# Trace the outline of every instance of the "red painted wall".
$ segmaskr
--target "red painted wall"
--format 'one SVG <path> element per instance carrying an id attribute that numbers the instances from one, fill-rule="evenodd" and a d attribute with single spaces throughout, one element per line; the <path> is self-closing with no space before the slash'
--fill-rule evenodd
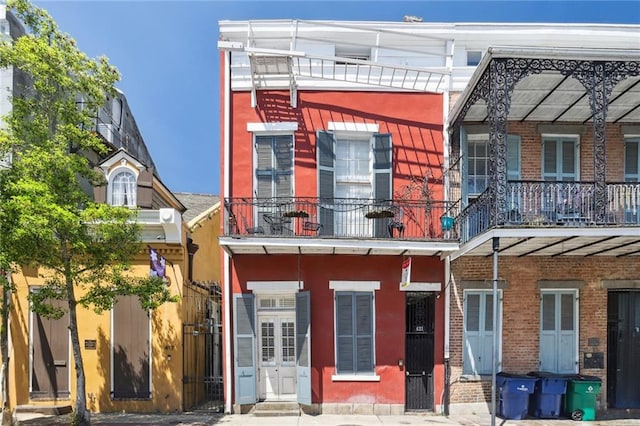
<path id="1" fill-rule="evenodd" d="M 231 103 L 232 116 L 231 135 L 231 197 L 252 197 L 253 182 L 253 134 L 247 130 L 247 122 L 298 122 L 298 130 L 295 134 L 295 195 L 301 197 L 317 197 L 316 149 L 316 131 L 327 129 L 329 121 L 379 124 L 379 133 L 392 133 L 394 168 L 394 190 L 398 192 L 411 176 L 426 176 L 432 179 L 435 200 L 443 198 L 441 185 L 443 157 L 442 138 L 442 96 L 435 94 L 413 93 L 349 92 L 298 92 L 298 109 L 290 108 L 289 92 L 277 92 L 259 91 L 257 108 L 251 108 L 250 94 L 246 92 L 233 92 Z"/>
<path id="2" fill-rule="evenodd" d="M 304 290 L 311 293 L 311 330 L 312 386 L 313 402 L 404 404 L 405 388 L 405 372 L 398 367 L 398 360 L 405 358 L 405 293 L 399 291 L 402 258 L 394 256 L 300 256 L 300 270 L 298 276 L 298 257 L 289 255 L 272 256 L 244 255 L 233 257 L 234 270 L 233 293 L 246 292 L 246 281 L 295 281 L 299 279 L 304 283 Z M 335 373 L 334 332 L 334 291 L 328 287 L 331 280 L 380 281 L 380 290 L 375 292 L 375 346 L 376 372 L 380 377 L 380 382 L 333 382 L 331 376 Z M 435 403 L 440 404 L 439 397 L 442 393 L 443 376 L 444 298 L 436 298 L 435 362 L 434 380 L 435 386 Z M 419 258 L 413 257 L 412 262 L 412 282 L 443 282 L 443 268 L 439 258 L 423 257 Z"/>

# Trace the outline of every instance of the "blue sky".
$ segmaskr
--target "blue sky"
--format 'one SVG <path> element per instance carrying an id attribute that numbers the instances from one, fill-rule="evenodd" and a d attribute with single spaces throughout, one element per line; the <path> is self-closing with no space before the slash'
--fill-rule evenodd
<path id="1" fill-rule="evenodd" d="M 400 21 L 404 15 L 416 15 L 432 22 L 545 22 L 640 23 L 640 0 L 614 1 L 562 1 L 558 0 L 538 1 L 531 0 L 475 1 L 441 0 L 390 1 L 374 0 L 315 1 L 307 0 L 277 1 L 209 0 L 195 1 L 90 1 L 32 0 L 37 5 L 49 11 L 62 29 L 76 39 L 80 48 L 92 57 L 105 54 L 123 75 L 118 86 L 126 95 L 136 121 L 165 184 L 173 191 L 220 194 L 220 154 L 219 54 L 216 47 L 219 20 L 267 19 L 271 18 Z"/>

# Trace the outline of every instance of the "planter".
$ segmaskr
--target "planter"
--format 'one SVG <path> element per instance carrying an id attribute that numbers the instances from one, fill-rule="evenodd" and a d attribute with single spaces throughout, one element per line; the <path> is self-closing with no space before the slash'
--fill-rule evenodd
<path id="1" fill-rule="evenodd" d="M 293 218 L 308 218 L 309 214 L 305 211 L 299 210 L 295 211 L 290 211 L 283 213 L 282 217 Z"/>
<path id="2" fill-rule="evenodd" d="M 373 210 L 366 213 L 365 212 L 365 217 L 369 219 L 386 218 L 392 218 L 396 215 L 393 211 L 389 210 Z"/>

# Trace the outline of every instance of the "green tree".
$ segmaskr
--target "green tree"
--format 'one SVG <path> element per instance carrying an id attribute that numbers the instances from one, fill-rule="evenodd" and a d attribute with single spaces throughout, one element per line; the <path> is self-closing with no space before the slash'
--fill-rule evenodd
<path id="1" fill-rule="evenodd" d="M 104 177 L 94 170 L 88 158 L 89 154 L 107 154 L 105 143 L 94 133 L 96 112 L 105 102 L 107 94 L 113 93 L 119 74 L 104 56 L 93 60 L 78 49 L 74 40 L 60 30 L 47 12 L 32 5 L 26 0 L 8 0 L 8 5 L 24 24 L 27 34 L 12 42 L 0 44 L 0 67 L 13 67 L 25 74 L 27 85 L 12 97 L 13 111 L 5 118 L 6 128 L 0 132 L 0 155 L 12 155 L 11 167 L 0 173 L 0 261 L 7 265 L 36 265 L 43 273 L 45 284 L 29 297 L 33 312 L 49 317 L 58 318 L 64 313 L 49 302 L 65 299 L 70 321 L 69 326 L 76 378 L 76 396 L 73 415 L 73 424 L 91 424 L 86 406 L 85 375 L 78 331 L 78 313 L 83 309 L 92 309 L 98 312 L 112 308 L 117 295 L 138 294 L 143 307 L 152 309 L 167 301 L 174 299 L 160 278 L 135 278 L 129 270 L 130 261 L 145 248 L 140 243 L 140 230 L 134 219 L 137 212 L 126 208 L 94 203 L 91 187 L 105 184 Z M 4 290 L 10 291 L 9 283 L 5 280 Z"/>

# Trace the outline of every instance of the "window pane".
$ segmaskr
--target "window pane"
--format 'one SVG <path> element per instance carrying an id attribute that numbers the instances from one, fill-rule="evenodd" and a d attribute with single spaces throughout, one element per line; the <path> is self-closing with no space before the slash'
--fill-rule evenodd
<path id="1" fill-rule="evenodd" d="M 636 141 L 626 141 L 625 146 L 625 178 L 636 177 L 639 173 L 638 167 L 639 159 L 638 154 L 640 153 L 638 148 L 640 144 Z"/>
<path id="2" fill-rule="evenodd" d="M 556 141 L 552 140 L 545 140 L 543 144 L 543 174 L 553 174 L 557 173 L 556 160 L 557 153 L 556 150 Z"/>
<path id="3" fill-rule="evenodd" d="M 493 330 L 493 294 L 486 294 L 485 301 L 485 322 L 484 327 L 485 331 L 490 332 Z"/>
<path id="4" fill-rule="evenodd" d="M 563 141 L 562 146 L 562 160 L 563 174 L 570 174 L 575 176 L 575 143 L 572 141 Z"/>
<path id="5" fill-rule="evenodd" d="M 467 309 L 465 314 L 466 328 L 467 331 L 479 331 L 480 307 L 480 294 L 468 294 L 467 297 Z"/>
<path id="6" fill-rule="evenodd" d="M 555 330 L 555 294 L 542 294 L 542 330 Z"/>
<path id="7" fill-rule="evenodd" d="M 561 330 L 574 330 L 574 296 L 571 294 L 561 294 Z"/>
<path id="8" fill-rule="evenodd" d="M 262 362 L 275 362 L 275 353 L 274 322 L 265 322 L 261 323 Z"/>
<path id="9" fill-rule="evenodd" d="M 134 207 L 136 203 L 137 183 L 135 175 L 131 172 L 123 171 L 118 173 L 112 180 L 111 193 L 111 204 L 115 206 L 121 206 Z"/>

